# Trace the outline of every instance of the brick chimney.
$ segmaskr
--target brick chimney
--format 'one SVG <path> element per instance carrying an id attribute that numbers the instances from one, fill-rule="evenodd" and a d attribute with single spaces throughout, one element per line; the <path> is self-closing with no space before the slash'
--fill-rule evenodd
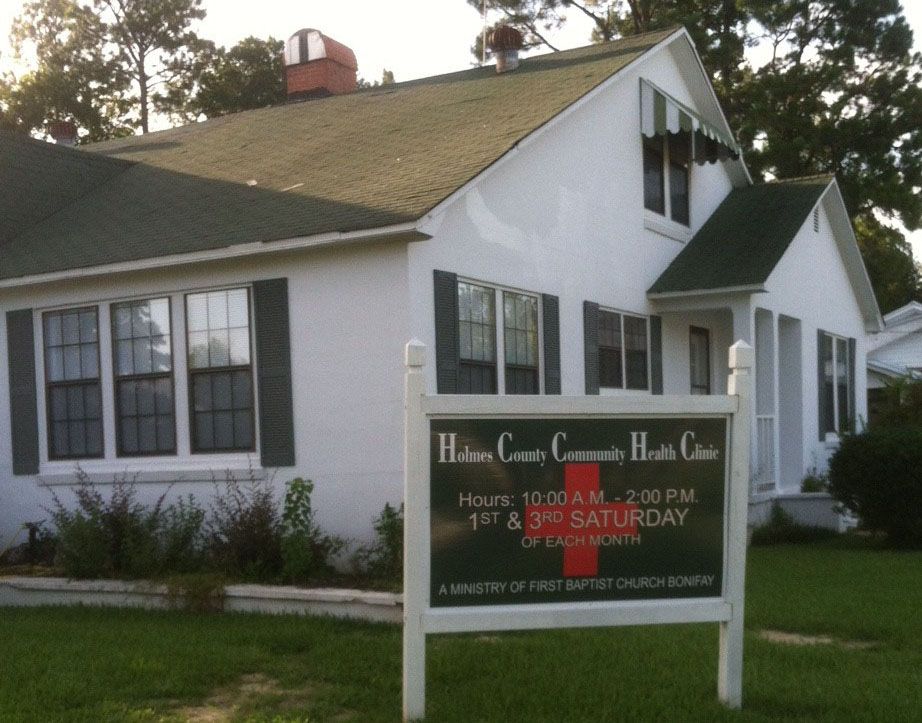
<path id="1" fill-rule="evenodd" d="M 294 101 L 350 93 L 357 88 L 357 64 L 355 56 L 351 49 L 313 29 L 302 29 L 288 39 L 284 52 L 285 76 L 288 101 Z"/>
<path id="2" fill-rule="evenodd" d="M 47 132 L 52 137 L 56 144 L 68 146 L 72 147 L 76 145 L 78 134 L 78 130 L 76 124 L 70 121 L 64 120 L 52 121 L 47 124 Z"/>

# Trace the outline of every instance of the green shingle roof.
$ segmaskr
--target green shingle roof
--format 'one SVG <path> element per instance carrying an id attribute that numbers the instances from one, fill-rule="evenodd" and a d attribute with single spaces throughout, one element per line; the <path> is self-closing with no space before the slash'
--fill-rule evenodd
<path id="1" fill-rule="evenodd" d="M 649 294 L 675 293 L 763 285 L 817 202 L 833 180 L 832 176 L 824 175 L 756 185 L 733 190 L 650 288 Z"/>
<path id="2" fill-rule="evenodd" d="M 368 229 L 415 221 L 550 119 L 675 31 L 671 30 L 525 59 L 514 72 L 499 75 L 489 66 L 346 95 L 240 113 L 156 133 L 95 144 L 80 152 L 49 147 L 53 153 L 90 157 L 107 169 L 121 161 L 121 170 L 113 177 L 85 176 L 87 191 L 36 224 L 26 219 L 9 224 L 19 230 L 0 238 L 0 279 L 218 248 L 236 244 Z M 24 179 L 21 195 L 48 195 L 40 173 Z M 0 187 L 8 188 L 5 158 L 11 144 L 0 142 Z"/>

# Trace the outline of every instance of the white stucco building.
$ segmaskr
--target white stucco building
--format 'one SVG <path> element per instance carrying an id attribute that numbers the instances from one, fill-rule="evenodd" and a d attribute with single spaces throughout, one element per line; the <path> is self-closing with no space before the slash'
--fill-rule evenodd
<path id="1" fill-rule="evenodd" d="M 127 472 L 152 496 L 173 482 L 173 493 L 210 497 L 212 479 L 254 468 L 280 485 L 297 475 L 314 480 L 317 521 L 330 532 L 365 539 L 385 502 L 401 500 L 403 347 L 413 337 L 429 346 L 426 375 L 432 393 L 674 394 L 726 392 L 727 347 L 739 338 L 755 345 L 757 361 L 753 454 L 753 509 L 778 495 L 797 494 L 805 472 L 825 465 L 832 436 L 866 415 L 866 337 L 881 321 L 837 184 L 830 176 L 754 186 L 688 34 L 679 29 L 524 60 L 516 70 L 497 75 L 492 67 L 243 113 L 171 130 L 73 149 L 0 134 L 0 334 L 0 532 L 7 537 L 25 521 L 43 519 L 48 485 L 73 485 L 76 464 L 99 483 Z M 343 50 L 311 34 L 289 66 L 289 90 L 301 97 L 325 94 L 299 84 L 334 76 L 341 91 Z"/>

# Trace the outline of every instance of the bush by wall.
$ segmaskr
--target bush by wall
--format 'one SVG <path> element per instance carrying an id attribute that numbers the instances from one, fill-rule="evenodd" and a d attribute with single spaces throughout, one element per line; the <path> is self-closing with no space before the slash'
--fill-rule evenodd
<path id="1" fill-rule="evenodd" d="M 838 535 L 837 531 L 827 528 L 800 524 L 776 502 L 772 507 L 771 513 L 767 523 L 753 530 L 750 543 L 755 546 L 763 546 L 781 544 L 809 543 L 833 538 Z"/>
<path id="2" fill-rule="evenodd" d="M 387 502 L 382 512 L 374 521 L 375 541 L 370 545 L 360 547 L 355 555 L 354 562 L 358 571 L 367 576 L 385 581 L 395 586 L 400 584 L 403 579 L 404 507 L 395 508 Z"/>
<path id="3" fill-rule="evenodd" d="M 829 472 L 829 491 L 836 500 L 859 517 L 863 526 L 870 530 L 884 533 L 891 544 L 899 546 L 922 546 L 922 427 L 878 425 L 861 434 L 845 436 L 830 461 Z"/>
<path id="4" fill-rule="evenodd" d="M 117 476 L 107 500 L 80 470 L 75 491 L 77 506 L 70 510 L 52 491 L 52 508 L 48 510 L 57 531 L 57 539 L 55 561 L 69 577 L 80 578 L 106 577 L 123 578 L 156 577 L 170 571 L 183 571 L 199 567 L 202 559 L 202 527 L 204 512 L 191 497 L 165 506 L 166 492 L 150 508 L 137 501 L 133 481 Z"/>

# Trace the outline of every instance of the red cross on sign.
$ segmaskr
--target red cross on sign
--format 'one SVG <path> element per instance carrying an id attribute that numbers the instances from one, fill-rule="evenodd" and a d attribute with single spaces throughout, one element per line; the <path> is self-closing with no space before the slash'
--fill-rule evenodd
<path id="1" fill-rule="evenodd" d="M 599 463 L 566 463 L 564 467 L 564 475 L 566 503 L 555 505 L 527 505 L 525 509 L 525 537 L 563 537 L 566 543 L 564 549 L 563 576 L 568 577 L 598 576 L 598 540 L 591 539 L 604 535 L 617 536 L 633 536 L 637 534 L 637 522 L 632 513 L 639 508 L 634 504 L 601 502 Z"/>

